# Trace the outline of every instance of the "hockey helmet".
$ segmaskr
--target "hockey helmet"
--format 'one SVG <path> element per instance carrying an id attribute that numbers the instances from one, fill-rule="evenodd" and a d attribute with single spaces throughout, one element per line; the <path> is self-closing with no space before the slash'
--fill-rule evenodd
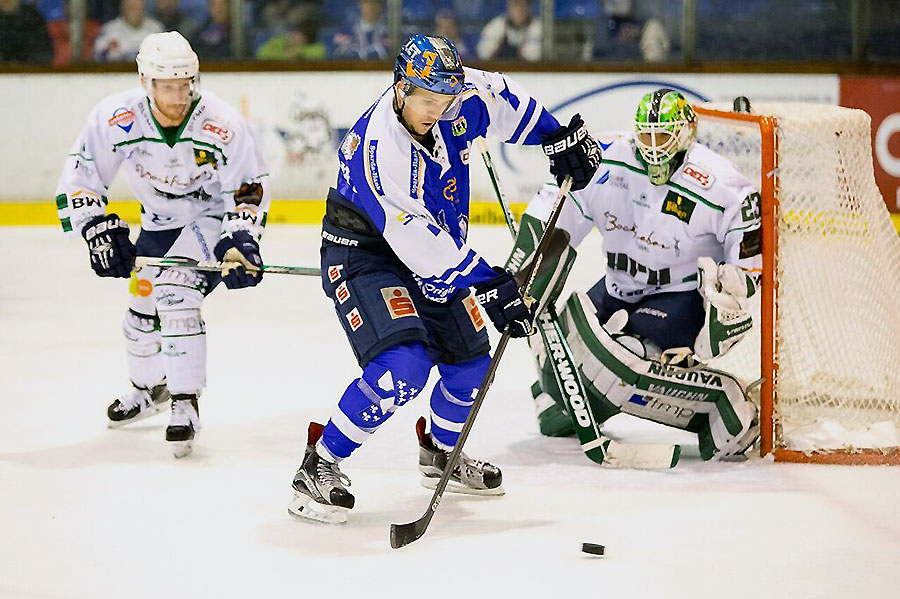
<path id="1" fill-rule="evenodd" d="M 415 34 L 402 47 L 395 62 L 394 77 L 395 83 L 402 80 L 410 85 L 440 94 L 456 96 L 463 90 L 465 75 L 459 54 L 452 42 L 443 37 Z M 412 89 L 406 89 L 405 94 Z"/>
<path id="2" fill-rule="evenodd" d="M 153 80 L 189 79 L 191 83 L 191 101 L 199 96 L 199 61 L 189 42 L 177 31 L 149 34 L 142 42 L 136 60 L 139 73 L 142 77 L 143 85 L 149 96 L 152 97 Z"/>
<path id="3" fill-rule="evenodd" d="M 666 88 L 662 88 L 643 96 L 636 112 L 634 127 L 634 140 L 639 156 L 646 165 L 651 183 L 655 185 L 661 185 L 667 182 L 679 164 L 676 157 L 690 147 L 696 137 L 697 117 L 688 100 L 679 92 Z"/>

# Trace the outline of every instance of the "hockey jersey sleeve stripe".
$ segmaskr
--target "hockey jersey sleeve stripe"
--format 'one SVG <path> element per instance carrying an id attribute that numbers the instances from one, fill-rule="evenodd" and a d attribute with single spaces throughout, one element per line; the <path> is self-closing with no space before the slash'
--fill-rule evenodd
<path id="1" fill-rule="evenodd" d="M 505 142 L 514 144 L 518 143 L 521 136 L 525 130 L 527 125 L 534 125 L 531 122 L 533 116 L 535 116 L 535 111 L 537 104 L 534 98 L 530 98 L 526 111 L 519 124 L 512 136 Z"/>
<path id="2" fill-rule="evenodd" d="M 449 269 L 442 274 L 437 280 L 444 283 L 451 284 L 460 276 L 466 276 L 471 273 L 477 264 L 479 259 L 478 255 L 475 251 L 470 249 L 465 258 L 456 267 Z"/>

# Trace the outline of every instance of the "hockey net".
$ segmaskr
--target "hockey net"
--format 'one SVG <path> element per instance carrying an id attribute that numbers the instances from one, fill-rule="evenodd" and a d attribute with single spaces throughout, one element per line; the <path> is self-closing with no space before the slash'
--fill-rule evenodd
<path id="1" fill-rule="evenodd" d="M 751 381 L 764 378 L 760 393 L 761 447 L 763 455 L 773 452 L 777 461 L 811 461 L 833 463 L 900 463 L 900 241 L 874 180 L 869 116 L 863 111 L 825 105 L 780 103 L 754 105 L 752 114 L 735 113 L 718 105 L 699 105 L 698 140 L 733 161 L 746 176 L 760 187 L 762 200 L 764 269 L 762 291 L 755 313 L 755 332 L 714 365 Z"/>

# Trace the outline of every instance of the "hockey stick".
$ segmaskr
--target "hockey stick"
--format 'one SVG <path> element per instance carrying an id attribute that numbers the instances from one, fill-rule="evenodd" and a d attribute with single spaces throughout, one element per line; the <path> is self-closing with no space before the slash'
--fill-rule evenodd
<path id="1" fill-rule="evenodd" d="M 160 258 L 140 256 L 135 259 L 135 269 L 146 267 L 176 267 L 202 271 L 220 272 L 230 263 L 222 262 L 202 261 L 198 262 L 187 258 L 171 257 Z M 263 265 L 261 270 L 265 273 L 310 276 L 321 277 L 321 269 L 312 267 L 302 267 Z M 257 272 L 258 268 L 250 266 L 245 268 L 249 272 Z"/>
<path id="2" fill-rule="evenodd" d="M 445 467 L 426 511 L 418 520 L 405 524 L 391 524 L 390 539 L 392 548 L 399 548 L 409 544 L 420 538 L 425 532 L 438 507 L 444 491 L 457 464 L 463 447 L 489 388 L 493 381 L 495 373 L 510 338 L 508 327 L 502 335 L 475 398 L 471 409 Z M 561 187 L 545 230 L 536 249 L 527 280 L 520 289 L 522 296 L 527 298 L 532 283 L 543 253 L 546 249 L 572 183 L 572 178 L 567 176 Z"/>
<path id="3" fill-rule="evenodd" d="M 582 449 L 587 457 L 594 462 L 613 467 L 658 468 L 670 468 L 679 459 L 680 447 L 671 445 L 630 444 L 626 447 L 606 437 L 594 416 L 592 404 L 587 393 L 571 350 L 559 324 L 559 317 L 554 302 L 548 302 L 538 320 L 537 324 L 547 359 L 550 363 L 554 378 L 574 424 Z M 516 224 L 484 138 L 480 136 L 477 141 L 484 163 L 513 240 L 517 238 L 518 232 Z M 589 424 L 585 426 L 575 415 L 575 408 L 587 411 L 586 416 Z M 540 378 L 541 368 L 535 355 L 535 364 Z M 574 406 L 577 401 L 580 405 Z"/>

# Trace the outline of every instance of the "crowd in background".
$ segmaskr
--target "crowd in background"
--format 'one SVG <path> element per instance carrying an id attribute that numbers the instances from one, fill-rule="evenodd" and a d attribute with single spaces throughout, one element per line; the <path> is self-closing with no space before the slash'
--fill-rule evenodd
<path id="1" fill-rule="evenodd" d="M 396 52 L 389 30 L 388 6 L 385 0 L 244 0 L 238 4 L 245 38 L 239 46 L 232 45 L 232 0 L 87 0 L 81 57 L 72 56 L 70 0 L 0 0 L 0 61 L 26 63 L 118 62 L 134 60 L 141 40 L 151 32 L 177 30 L 190 40 L 202 61 L 255 58 L 263 60 L 390 60 Z M 465 61 L 480 60 L 635 61 L 658 62 L 680 60 L 684 0 L 555 0 L 549 45 L 543 30 L 546 20 L 540 17 L 540 0 L 402 0 L 400 12 L 400 32 L 403 39 L 414 32 L 442 35 L 454 41 Z M 824 0 L 785 3 L 774 0 L 695 0 L 696 58 L 709 60 L 770 59 L 847 59 L 850 55 L 852 32 L 851 2 Z M 870 44 L 876 55 L 900 60 L 900 0 L 869 0 L 872 11 Z"/>

